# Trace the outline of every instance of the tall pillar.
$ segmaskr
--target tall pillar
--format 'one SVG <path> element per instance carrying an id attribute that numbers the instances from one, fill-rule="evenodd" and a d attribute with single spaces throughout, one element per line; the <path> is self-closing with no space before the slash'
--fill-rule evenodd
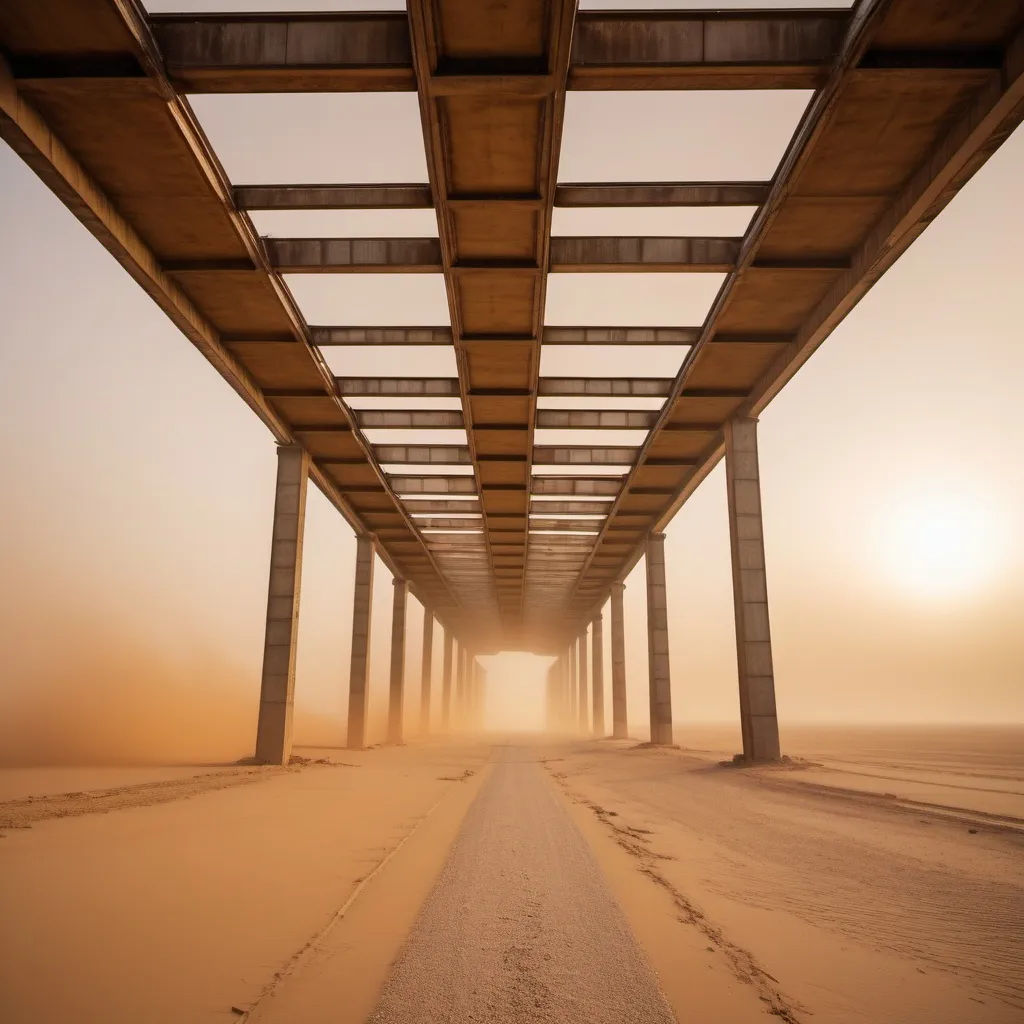
<path id="1" fill-rule="evenodd" d="M 293 700 L 305 508 L 309 463 L 309 455 L 300 446 L 288 445 L 277 448 L 277 471 L 260 700 L 254 760 L 261 764 L 287 764 L 291 754 Z"/>
<path id="2" fill-rule="evenodd" d="M 462 729 L 465 724 L 465 699 L 467 651 L 462 641 L 459 641 L 456 669 L 455 710 L 454 716 L 456 728 Z"/>
<path id="3" fill-rule="evenodd" d="M 427 736 L 430 732 L 433 635 L 434 616 L 430 609 L 424 606 L 423 634 L 421 668 L 421 701 L 420 732 L 421 736 Z"/>
<path id="4" fill-rule="evenodd" d="M 569 724 L 572 731 L 576 728 L 579 714 L 578 705 L 578 665 L 577 658 L 578 648 L 577 643 L 575 639 L 569 648 L 569 658 L 568 662 L 569 670 L 568 680 L 569 684 L 570 706 L 570 720 Z"/>
<path id="5" fill-rule="evenodd" d="M 673 741 L 669 649 L 664 542 L 665 534 L 653 533 L 647 537 L 646 551 L 647 601 L 651 743 L 659 745 L 671 745 Z"/>
<path id="6" fill-rule="evenodd" d="M 486 719 L 487 696 L 488 692 L 487 680 L 488 676 L 487 670 L 481 666 L 480 671 L 480 677 L 478 691 L 477 724 L 478 728 L 483 729 L 485 725 Z"/>
<path id="7" fill-rule="evenodd" d="M 612 696 L 613 738 L 624 739 L 628 736 L 625 667 L 624 618 L 623 604 L 624 583 L 618 582 L 611 586 L 611 646 L 612 668 Z"/>
<path id="8" fill-rule="evenodd" d="M 743 418 L 726 423 L 726 466 L 738 666 L 740 709 L 744 759 L 753 762 L 771 761 L 780 759 L 780 750 L 767 594 L 757 444 L 757 419 Z"/>
<path id="9" fill-rule="evenodd" d="M 558 714 L 558 700 L 555 670 L 556 666 L 551 665 L 546 672 L 546 728 L 549 733 L 555 731 Z"/>
<path id="10" fill-rule="evenodd" d="M 603 738 L 605 733 L 604 694 L 604 672 L 603 617 L 600 613 L 593 619 L 592 628 L 592 679 L 593 701 L 592 715 L 593 735 L 597 738 Z"/>
<path id="11" fill-rule="evenodd" d="M 470 690 L 470 720 L 474 730 L 479 728 L 482 703 L 483 669 L 478 660 L 474 659 L 472 664 L 473 668 L 471 677 L 472 683 Z"/>
<path id="12" fill-rule="evenodd" d="M 449 731 L 451 722 L 451 705 L 453 649 L 454 639 L 449 629 L 445 629 L 444 634 L 442 678 L 442 691 L 441 722 L 443 731 Z"/>
<path id="13" fill-rule="evenodd" d="M 579 729 L 582 734 L 587 734 L 589 727 L 588 687 L 588 670 L 587 631 L 585 628 L 577 639 L 578 649 L 579 683 L 578 696 L 578 719 Z"/>
<path id="14" fill-rule="evenodd" d="M 372 536 L 357 536 L 349 685 L 347 746 L 351 749 L 363 749 L 366 745 L 366 732 L 368 705 L 370 654 L 370 639 L 375 542 Z"/>
<path id="15" fill-rule="evenodd" d="M 572 716 L 571 696 L 569 684 L 567 654 L 563 652 L 558 658 L 556 666 L 558 676 L 560 699 L 560 710 L 559 723 L 561 731 L 567 731 L 571 724 Z"/>
<path id="16" fill-rule="evenodd" d="M 406 610 L 409 583 L 405 580 L 395 578 L 393 582 L 394 588 L 391 645 L 388 733 L 388 744 L 402 744 L 403 738 Z"/>

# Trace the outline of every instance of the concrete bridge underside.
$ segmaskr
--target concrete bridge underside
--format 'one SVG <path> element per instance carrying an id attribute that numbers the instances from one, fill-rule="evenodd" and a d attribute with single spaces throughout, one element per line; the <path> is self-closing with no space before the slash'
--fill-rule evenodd
<path id="1" fill-rule="evenodd" d="M 744 748 L 751 758 L 778 756 L 756 445 L 756 418 L 821 343 L 1024 117 L 1024 4 L 1019 0 L 861 0 L 850 11 L 577 11 L 574 0 L 409 0 L 407 12 L 148 16 L 136 0 L 8 0 L 0 6 L 0 133 L 188 337 L 265 423 L 281 446 L 260 739 L 264 758 L 287 757 L 305 485 L 312 478 L 361 537 L 354 636 L 350 742 L 362 742 L 373 550 L 397 578 L 391 707 L 401 702 L 405 593 L 410 590 L 445 629 L 445 694 L 454 691 L 467 721 L 478 706 L 480 671 L 468 653 L 524 649 L 560 656 L 551 674 L 552 712 L 563 723 L 588 710 L 575 691 L 587 646 L 576 642 L 612 597 L 614 734 L 625 728 L 620 582 L 647 550 L 653 738 L 671 741 L 671 713 L 662 531 L 720 458 L 727 456 Z M 560 183 L 558 165 L 566 91 L 812 89 L 812 97 L 774 177 L 765 181 Z M 229 181 L 187 100 L 191 93 L 416 91 L 429 180 L 407 184 L 321 182 L 308 185 Z M 550 272 L 724 273 L 724 283 L 701 324 L 649 324 L 640 309 L 634 327 L 546 326 L 545 297 Z M 443 273 L 450 320 L 426 327 L 307 323 L 282 276 L 287 273 Z M 743 237 L 551 237 L 554 207 L 756 206 Z M 260 238 L 251 210 L 435 209 L 438 238 Z M 581 367 L 605 345 L 686 345 L 687 354 L 673 377 L 542 377 L 539 358 L 544 344 L 579 345 Z M 335 376 L 320 349 L 354 345 L 450 345 L 458 376 L 429 378 Z M 643 430 L 638 445 L 537 444 L 535 430 Z M 466 444 L 374 444 L 366 435 L 374 429 L 465 430 Z M 607 398 L 607 409 L 538 408 L 538 398 Z M 458 399 L 459 409 L 409 409 L 410 397 Z M 626 396 L 658 399 L 656 410 L 628 410 L 614 404 Z M 390 410 L 353 408 L 356 397 L 393 398 Z"/>

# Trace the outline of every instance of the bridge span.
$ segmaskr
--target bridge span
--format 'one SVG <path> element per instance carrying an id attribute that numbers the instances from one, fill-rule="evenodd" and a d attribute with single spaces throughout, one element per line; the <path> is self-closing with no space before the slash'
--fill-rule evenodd
<path id="1" fill-rule="evenodd" d="M 726 460 L 744 757 L 753 761 L 778 759 L 779 747 L 761 515 L 756 419 L 816 349 L 1024 117 L 1024 5 L 1018 0 L 859 0 L 850 10 L 640 11 L 578 10 L 575 0 L 409 0 L 407 12 L 150 16 L 136 0 L 6 0 L 0 7 L 0 133 L 251 407 L 280 447 L 256 758 L 280 764 L 289 760 L 305 497 L 311 479 L 358 534 L 348 732 L 349 746 L 365 746 L 372 573 L 376 553 L 394 576 L 389 741 L 402 741 L 406 598 L 412 592 L 425 606 L 424 649 L 430 655 L 435 620 L 443 627 L 445 719 L 471 721 L 480 708 L 481 654 L 517 648 L 555 656 L 548 687 L 553 724 L 603 736 L 604 687 L 603 642 L 602 608 L 610 602 L 612 735 L 627 734 L 622 592 L 625 576 L 646 555 L 652 743 L 672 743 L 664 529 L 721 458 Z M 567 93 L 571 92 L 807 90 L 810 98 L 774 175 L 754 181 L 564 181 L 558 167 Z M 230 181 L 188 100 L 196 93 L 416 92 L 428 180 L 410 183 Z M 549 274 L 718 274 L 722 284 L 701 323 L 654 323 L 638 308 L 632 325 L 551 325 L 544 316 Z M 298 274 L 442 274 L 449 315 L 445 324 L 308 323 L 289 284 Z M 555 208 L 731 207 L 752 208 L 748 229 L 738 237 L 564 237 L 551 233 Z M 428 238 L 260 237 L 252 216 L 259 211 L 417 210 L 435 211 L 438 235 Z M 596 375 L 606 346 L 679 346 L 686 353 L 671 376 Z M 393 355 L 377 377 L 332 372 L 324 351 L 377 345 Z M 450 349 L 458 375 L 403 377 L 401 352 L 420 345 Z M 544 346 L 577 346 L 579 375 L 541 375 Z M 635 432 L 635 445 L 572 442 L 596 430 Z M 378 443 L 380 431 L 420 432 L 423 442 Z M 435 431 L 459 431 L 459 443 L 437 442 Z"/>

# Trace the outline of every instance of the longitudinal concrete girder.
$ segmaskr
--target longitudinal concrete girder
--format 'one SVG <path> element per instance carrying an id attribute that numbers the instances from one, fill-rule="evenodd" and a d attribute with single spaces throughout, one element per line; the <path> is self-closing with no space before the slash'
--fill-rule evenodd
<path id="1" fill-rule="evenodd" d="M 309 455 L 298 446 L 280 446 L 278 450 L 278 461 L 273 522 L 265 638 L 255 758 L 259 764 L 287 764 L 291 753 L 293 700 L 306 497 L 309 463 Z"/>
<path id="2" fill-rule="evenodd" d="M 426 147 L 428 173 L 437 208 L 441 251 L 462 394 L 463 413 L 482 501 L 485 548 L 497 580 L 497 543 L 507 544 L 514 535 L 520 547 L 501 556 L 502 568 L 519 568 L 520 587 L 494 587 L 492 605 L 496 630 L 513 634 L 522 629 L 526 562 L 530 544 L 525 515 L 529 499 L 525 486 L 531 474 L 535 404 L 550 245 L 550 232 L 575 0 L 549 0 L 511 5 L 474 5 L 472 17 L 453 17 L 428 0 L 408 0 L 408 15 Z M 516 535 L 493 525 L 491 512 L 523 512 Z M 495 387 L 525 394 L 525 399 L 494 405 L 498 399 L 473 397 Z M 489 484 L 522 487 L 497 492 Z"/>

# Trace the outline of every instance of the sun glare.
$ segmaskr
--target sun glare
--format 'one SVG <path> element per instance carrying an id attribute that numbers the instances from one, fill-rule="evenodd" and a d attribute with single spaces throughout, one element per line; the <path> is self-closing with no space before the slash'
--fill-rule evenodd
<path id="1" fill-rule="evenodd" d="M 939 599 L 955 599 L 974 593 L 994 579 L 1005 556 L 1005 545 L 1001 524 L 992 509 L 968 498 L 944 496 L 925 501 L 918 499 L 906 504 L 885 521 L 882 550 L 887 572 L 893 580 L 916 595 Z"/>

